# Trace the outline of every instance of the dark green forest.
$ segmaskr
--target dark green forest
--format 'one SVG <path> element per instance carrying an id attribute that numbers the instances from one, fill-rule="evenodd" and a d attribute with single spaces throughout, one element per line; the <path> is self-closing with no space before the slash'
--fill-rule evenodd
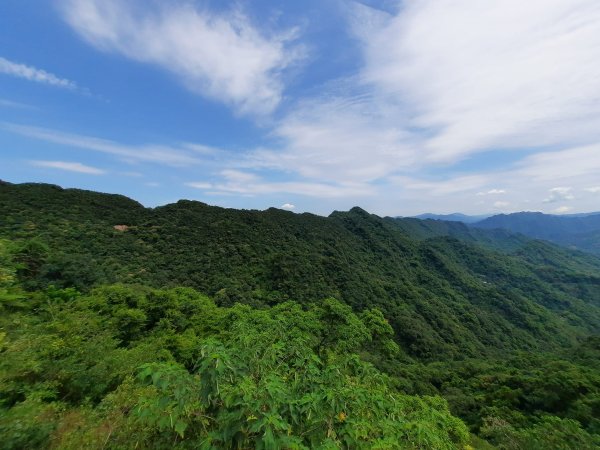
<path id="1" fill-rule="evenodd" d="M 231 210 L 186 200 L 150 210 L 125 197 L 39 184 L 0 184 L 0 447 L 8 449 L 153 448 L 244 448 L 571 449 L 600 448 L 600 258 L 500 230 L 472 229 L 458 222 L 381 218 L 357 208 L 323 217 L 271 209 L 264 211 Z"/>

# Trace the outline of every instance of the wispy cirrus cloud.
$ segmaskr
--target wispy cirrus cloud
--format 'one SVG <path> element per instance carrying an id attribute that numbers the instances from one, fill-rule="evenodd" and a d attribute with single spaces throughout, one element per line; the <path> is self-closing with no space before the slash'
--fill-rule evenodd
<path id="1" fill-rule="evenodd" d="M 0 106 L 9 108 L 13 108 L 27 110 L 33 110 L 37 109 L 36 107 L 31 105 L 6 99 L 0 98 Z"/>
<path id="2" fill-rule="evenodd" d="M 121 160 L 130 163 L 146 162 L 166 165 L 174 167 L 183 167 L 200 164 L 204 161 L 184 148 L 150 144 L 137 146 L 123 144 L 105 139 L 77 134 L 61 132 L 56 130 L 38 127 L 8 123 L 0 123 L 1 129 L 31 138 L 43 141 L 107 154 L 115 156 Z"/>
<path id="3" fill-rule="evenodd" d="M 384 104 L 376 105 L 372 96 L 360 96 L 342 97 L 325 97 L 304 101 L 278 122 L 272 132 L 272 136 L 278 140 L 279 146 L 267 149 L 260 149 L 249 155 L 250 164 L 296 173 L 303 177 L 325 180 L 336 183 L 349 181 L 357 183 L 371 182 L 389 176 L 402 169 L 406 170 L 418 164 L 418 148 L 413 145 L 414 137 L 398 123 L 396 114 L 388 115 L 389 111 Z"/>
<path id="4" fill-rule="evenodd" d="M 190 90 L 223 102 L 234 107 L 239 113 L 267 114 L 274 110 L 281 100 L 284 87 L 282 72 L 301 58 L 302 52 L 294 44 L 295 30 L 268 33 L 254 24 L 239 10 L 222 13 L 216 13 L 194 7 L 191 3 L 172 3 L 162 8 L 151 2 L 125 2 L 114 0 L 66 0 L 61 3 L 60 9 L 67 23 L 84 39 L 101 50 L 120 54 L 137 61 L 156 65 L 174 74 Z"/>
<path id="5" fill-rule="evenodd" d="M 563 183 L 567 180 L 572 180 L 578 184 L 583 181 L 596 180 L 600 171 L 600 144 L 594 144 L 589 145 L 572 147 L 554 151 L 541 151 L 525 158 L 519 163 L 520 171 L 532 181 L 537 183 L 551 181 L 555 183 L 558 181 Z"/>
<path id="6" fill-rule="evenodd" d="M 92 175 L 101 175 L 106 174 L 106 171 L 104 170 L 87 165 L 77 162 L 53 161 L 49 161 L 36 160 L 28 162 L 34 166 L 53 169 Z"/>
<path id="7" fill-rule="evenodd" d="M 506 0 L 501 2 L 483 3 L 472 0 L 422 0 L 404 3 L 398 14 L 389 16 L 387 22 L 362 35 L 366 59 L 363 76 L 380 94 L 411 109 L 410 125 L 427 131 L 430 135 L 423 143 L 422 157 L 433 162 L 452 162 L 471 154 L 495 148 L 514 149 L 584 143 L 600 138 L 600 111 L 597 107 L 600 97 L 600 35 L 597 31 L 600 24 L 600 8 L 595 0 Z"/>
<path id="8" fill-rule="evenodd" d="M 31 66 L 11 61 L 0 56 L 0 73 L 24 79 L 30 81 L 49 85 L 61 88 L 69 89 L 73 90 L 77 89 L 77 84 L 73 81 L 63 78 L 57 76 L 44 70 Z"/>
<path id="9" fill-rule="evenodd" d="M 494 188 L 487 191 L 478 192 L 477 194 L 478 196 L 495 195 L 501 195 L 506 193 L 506 190 L 502 189 L 498 189 Z"/>
<path id="10" fill-rule="evenodd" d="M 445 197 L 456 194 L 475 193 L 479 189 L 489 183 L 490 179 L 489 175 L 479 174 L 463 175 L 454 177 L 444 180 L 429 180 L 415 177 L 403 176 L 391 177 L 390 180 L 396 188 L 401 189 L 410 193 L 410 195 L 425 196 Z"/>
<path id="11" fill-rule="evenodd" d="M 231 169 L 221 171 L 218 181 L 209 183 L 204 181 L 186 183 L 187 186 L 205 191 L 209 191 L 213 194 L 235 194 L 249 196 L 275 194 L 283 193 L 309 197 L 328 198 L 338 198 L 349 197 L 358 198 L 375 194 L 374 189 L 368 185 L 349 182 L 345 183 L 325 183 L 305 181 L 274 181 L 266 179 L 254 173 Z"/>

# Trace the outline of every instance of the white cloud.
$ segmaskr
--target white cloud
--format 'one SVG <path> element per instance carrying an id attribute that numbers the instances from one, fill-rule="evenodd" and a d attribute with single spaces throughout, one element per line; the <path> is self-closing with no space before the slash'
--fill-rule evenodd
<path id="1" fill-rule="evenodd" d="M 600 144 L 594 144 L 592 145 L 569 148 L 557 151 L 541 152 L 526 158 L 520 163 L 522 175 L 537 183 L 546 181 L 567 180 L 580 181 L 590 178 L 597 181 L 597 174 L 600 173 Z"/>
<path id="2" fill-rule="evenodd" d="M 425 211 L 441 211 L 450 212 L 459 211 L 474 214 L 491 212 L 486 208 L 494 206 L 484 200 L 492 195 L 487 192 L 506 191 L 501 195 L 502 201 L 509 201 L 511 210 L 533 210 L 553 213 L 557 202 L 568 201 L 573 210 L 582 211 L 597 210 L 597 197 L 593 195 L 577 195 L 578 192 L 600 192 L 597 185 L 600 168 L 600 146 L 595 145 L 548 152 L 542 152 L 517 161 L 511 165 L 498 166 L 496 170 L 479 171 L 471 175 L 438 175 L 437 179 L 427 180 L 417 178 L 418 174 L 413 177 L 394 177 L 396 189 L 387 189 L 377 194 L 389 202 L 395 198 L 396 203 L 417 213 Z M 412 204 L 421 204 L 418 209 Z"/>
<path id="3" fill-rule="evenodd" d="M 198 164 L 203 161 L 182 149 L 166 146 L 154 145 L 131 146 L 104 139 L 76 134 L 65 133 L 50 129 L 6 123 L 0 123 L 0 128 L 31 138 L 62 145 L 94 151 L 113 155 L 124 161 L 131 163 L 148 162 L 178 167 L 182 167 Z"/>
<path id="4" fill-rule="evenodd" d="M 486 176 L 482 175 L 468 175 L 442 180 L 431 181 L 408 177 L 392 177 L 391 180 L 395 186 L 411 191 L 422 191 L 421 196 L 430 196 L 445 197 L 449 195 L 458 194 L 464 195 L 487 184 L 488 180 Z"/>
<path id="5" fill-rule="evenodd" d="M 575 199 L 575 197 L 572 193 L 573 188 L 569 187 L 556 187 L 549 190 L 549 195 L 545 200 L 544 198 L 544 203 L 553 203 L 561 201 L 567 201 Z"/>
<path id="6" fill-rule="evenodd" d="M 87 41 L 101 50 L 119 53 L 140 62 L 155 64 L 173 73 L 191 90 L 232 105 L 241 113 L 269 113 L 279 104 L 283 91 L 282 72 L 301 57 L 301 52 L 290 44 L 294 37 L 294 30 L 268 35 L 251 23 L 247 17 L 239 11 L 217 14 L 195 8 L 189 3 L 170 3 L 162 8 L 155 8 L 153 2 L 125 2 L 117 0 L 64 0 L 61 10 L 68 24 Z"/>
<path id="7" fill-rule="evenodd" d="M 255 182 L 260 180 L 259 176 L 255 174 L 231 169 L 226 169 L 221 172 L 221 175 L 225 178 L 230 182 L 235 183 L 248 183 Z"/>
<path id="8" fill-rule="evenodd" d="M 59 77 L 53 74 L 40 69 L 11 61 L 0 56 L 0 73 L 2 73 L 31 81 L 67 89 L 77 89 L 76 83 L 70 80 Z"/>
<path id="9" fill-rule="evenodd" d="M 285 203 L 279 208 L 286 210 L 290 210 L 290 211 L 295 209 L 295 205 L 289 203 Z"/>
<path id="10" fill-rule="evenodd" d="M 266 180 L 256 174 L 232 169 L 228 169 L 221 172 L 224 181 L 215 183 L 197 182 L 191 182 L 185 183 L 187 186 L 204 190 L 212 189 L 211 193 L 216 195 L 233 194 L 248 196 L 279 194 L 283 193 L 322 198 L 360 197 L 373 195 L 374 189 L 367 185 L 351 183 L 344 183 L 330 184 L 317 182 L 291 181 L 282 182 Z"/>
<path id="11" fill-rule="evenodd" d="M 411 136 L 400 126 L 390 122 L 390 116 L 386 114 L 385 108 L 375 106 L 372 98 L 330 98 L 326 97 L 312 100 L 297 106 L 293 112 L 282 119 L 271 134 L 280 141 L 280 147 L 272 149 L 263 149 L 254 153 L 251 157 L 255 165 L 294 172 L 304 177 L 335 182 L 349 181 L 359 183 L 373 181 L 390 175 L 402 168 L 406 169 L 417 163 L 417 149 L 411 145 Z"/>
<path id="12" fill-rule="evenodd" d="M 424 142 L 422 156 L 430 161 L 454 161 L 467 155 L 492 148 L 516 149 L 534 146 L 585 143 L 600 137 L 600 111 L 597 107 L 600 97 L 600 11 L 596 0 L 507 0 L 492 3 L 473 0 L 421 0 L 405 3 L 397 15 L 389 17 L 387 24 L 362 33 L 367 63 L 363 75 L 381 94 L 410 109 L 412 113 L 411 126 L 425 128 L 432 135 Z"/>
<path id="13" fill-rule="evenodd" d="M 500 209 L 504 209 L 511 205 L 510 204 L 509 202 L 502 201 L 498 201 L 493 204 L 494 208 Z"/>
<path id="14" fill-rule="evenodd" d="M 586 191 L 592 193 L 600 193 L 600 186 L 596 186 L 594 187 L 590 187 L 583 189 Z"/>
<path id="15" fill-rule="evenodd" d="M 80 173 L 94 175 L 101 175 L 106 173 L 105 171 L 97 168 L 93 167 L 77 162 L 51 161 L 42 161 L 38 160 L 36 161 L 30 161 L 30 164 L 39 167 L 55 169 Z"/>
<path id="16" fill-rule="evenodd" d="M 477 194 L 478 196 L 493 195 L 497 195 L 504 194 L 507 192 L 503 189 L 492 189 L 485 192 L 478 192 Z"/>
<path id="17" fill-rule="evenodd" d="M 219 184 L 215 186 L 220 191 L 240 194 L 257 195 L 277 194 L 284 193 L 321 198 L 331 198 L 352 197 L 356 198 L 373 194 L 373 189 L 367 186 L 339 185 L 331 185 L 323 183 L 303 182 L 278 182 L 262 181 L 248 184 L 240 183 L 231 183 Z"/>
<path id="18" fill-rule="evenodd" d="M 206 190 L 213 189 L 213 185 L 211 183 L 203 182 L 189 182 L 184 184 L 189 187 L 191 187 L 197 189 Z"/>
<path id="19" fill-rule="evenodd" d="M 572 207 L 565 206 L 561 206 L 553 210 L 554 213 L 559 214 L 563 214 L 568 212 L 572 210 Z"/>

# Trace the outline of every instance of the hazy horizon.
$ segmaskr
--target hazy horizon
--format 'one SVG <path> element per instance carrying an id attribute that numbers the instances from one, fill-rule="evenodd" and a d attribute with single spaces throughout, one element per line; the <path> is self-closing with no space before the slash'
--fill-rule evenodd
<path id="1" fill-rule="evenodd" d="M 334 209 L 328 212 L 323 213 L 319 213 L 307 211 L 298 211 L 294 209 L 285 208 L 284 205 L 272 205 L 261 208 L 245 208 L 243 205 L 235 207 L 223 206 L 218 204 L 191 198 L 181 198 L 158 204 L 147 204 L 134 197 L 129 196 L 120 192 L 98 191 L 92 190 L 94 192 L 112 195 L 123 195 L 141 204 L 147 208 L 156 208 L 176 203 L 180 201 L 196 201 L 204 203 L 210 206 L 245 210 L 266 210 L 272 208 L 280 209 L 299 214 L 306 213 L 306 212 L 320 216 L 326 217 L 337 211 L 347 211 L 356 207 L 363 209 L 369 213 L 384 217 L 415 218 L 426 215 L 441 216 L 463 215 L 470 218 L 485 218 L 500 214 L 535 213 L 547 214 L 566 217 L 570 216 L 589 215 L 600 214 L 600 210 L 582 211 L 576 211 L 565 213 L 545 213 L 541 211 L 527 210 L 502 212 L 500 213 L 496 212 L 477 214 L 465 214 L 459 211 L 445 212 L 426 211 L 413 214 L 404 214 L 400 213 L 394 214 L 379 214 L 359 204 L 354 205 L 344 209 Z M 64 186 L 54 183 L 48 183 L 44 181 L 34 181 L 14 182 L 4 179 L 0 179 L 0 182 L 6 182 L 14 184 L 26 184 L 31 183 L 50 184 L 54 184 L 64 189 L 77 189 L 90 190 L 76 186 Z"/>

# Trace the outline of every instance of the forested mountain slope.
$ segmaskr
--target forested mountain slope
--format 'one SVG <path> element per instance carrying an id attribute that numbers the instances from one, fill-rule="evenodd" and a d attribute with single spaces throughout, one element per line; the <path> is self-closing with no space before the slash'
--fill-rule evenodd
<path id="1" fill-rule="evenodd" d="M 358 208 L 324 217 L 276 210 L 254 211 L 223 209 L 188 200 L 150 210 L 125 197 L 39 184 L 0 185 L 0 447 L 8 449 L 204 448 L 319 449 L 358 448 L 517 450 L 540 449 L 590 450 L 600 447 L 600 261 L 595 257 L 499 230 L 475 230 L 458 223 L 427 220 L 380 218 Z"/>
<path id="2" fill-rule="evenodd" d="M 564 258 L 552 266 L 542 261 L 545 255 L 554 262 L 560 250 L 502 233 L 488 234 L 469 230 L 461 224 L 437 223 L 449 230 L 420 231 L 408 224 L 414 219 L 383 219 L 356 208 L 348 212 L 334 212 L 329 218 L 280 210 L 254 211 L 223 209 L 188 200 L 150 210 L 124 197 L 33 184 L 0 186 L 1 234 L 10 238 L 36 238 L 50 248 L 30 270 L 28 282 L 32 287 L 53 284 L 85 290 L 97 284 L 120 282 L 139 283 L 157 287 L 189 286 L 213 296 L 222 306 L 240 302 L 269 306 L 289 299 L 304 302 L 331 296 L 341 299 L 358 311 L 374 305 L 382 309 L 395 331 L 398 343 L 409 355 L 431 359 L 472 356 L 513 349 L 550 349 L 572 344 L 578 337 L 600 330 L 600 262 L 592 258 Z"/>

